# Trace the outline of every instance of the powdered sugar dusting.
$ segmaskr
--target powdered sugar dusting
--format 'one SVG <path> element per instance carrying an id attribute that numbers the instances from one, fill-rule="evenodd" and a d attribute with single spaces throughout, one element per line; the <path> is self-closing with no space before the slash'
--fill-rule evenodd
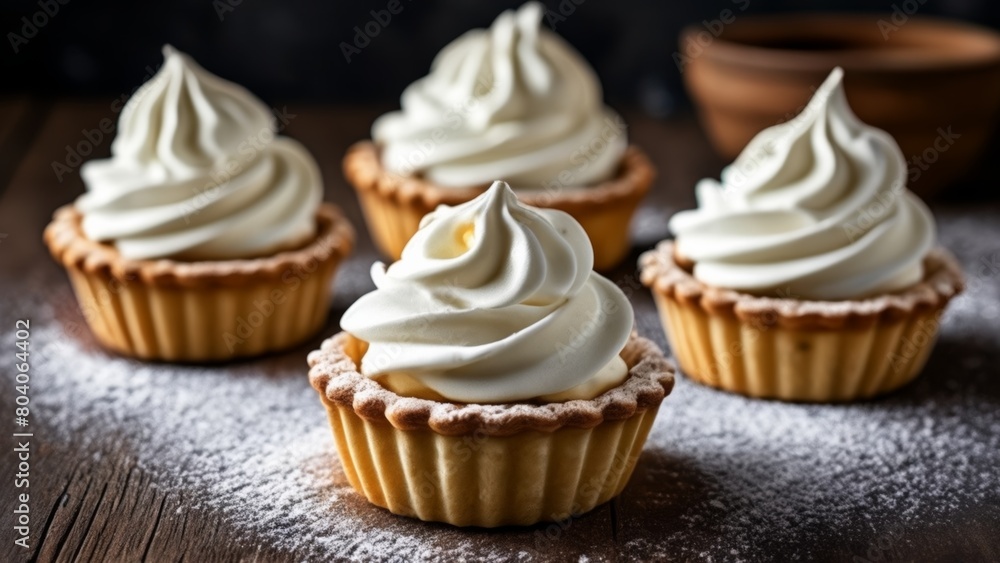
<path id="1" fill-rule="evenodd" d="M 241 545 L 267 546 L 299 560 L 344 557 L 352 559 L 534 561 L 555 557 L 584 561 L 602 560 L 619 553 L 630 559 L 756 560 L 780 550 L 784 559 L 872 557 L 920 543 L 924 533 L 944 523 L 1000 528 L 1000 329 L 1000 267 L 991 269 L 1000 253 L 1000 224 L 955 214 L 941 216 L 942 243 L 955 251 L 972 281 L 967 292 L 954 300 L 944 318 L 940 340 L 926 371 L 915 383 L 885 399 L 844 406 L 800 405 L 751 400 L 699 386 L 682 377 L 664 404 L 632 481 L 616 507 L 617 530 L 602 537 L 579 530 L 597 528 L 608 515 L 606 509 L 560 526 L 496 531 L 466 530 L 398 518 L 371 506 L 350 489 L 336 459 L 324 411 L 306 376 L 305 355 L 334 330 L 333 323 L 310 343 L 286 354 L 224 366 L 182 366 L 131 361 L 102 352 L 86 331 L 61 270 L 44 263 L 17 280 L 4 273 L 0 309 L 4 318 L 32 318 L 32 404 L 37 408 L 37 441 L 67 452 L 83 467 L 99 467 L 124 451 L 157 489 L 182 499 L 177 510 L 211 513 Z M 356 297 L 370 289 L 367 268 L 374 256 L 367 254 L 349 260 L 338 277 L 333 319 Z M 647 292 L 634 291 L 638 331 L 663 346 L 665 342 Z M 10 342 L 12 325 L 4 325 L 4 342 Z M 636 274 L 626 265 L 618 278 Z"/>

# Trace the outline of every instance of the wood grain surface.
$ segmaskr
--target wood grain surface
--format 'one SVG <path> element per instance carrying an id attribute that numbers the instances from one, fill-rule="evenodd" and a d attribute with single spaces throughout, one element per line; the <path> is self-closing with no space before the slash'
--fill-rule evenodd
<path id="1" fill-rule="evenodd" d="M 32 393 L 39 406 L 32 414 L 31 548 L 13 545 L 14 447 L 12 360 L 0 366 L 0 433 L 5 435 L 0 461 L 0 561 L 198 561 L 409 560 L 582 561 L 668 560 L 1000 561 L 1000 451 L 1000 281 L 985 266 L 1000 249 L 1000 211 L 994 185 L 972 180 L 948 201 L 933 204 L 943 240 L 979 278 L 950 314 L 939 343 L 921 380 L 890 397 L 848 407 L 820 407 L 751 401 L 682 381 L 668 399 L 628 488 L 619 499 L 566 523 L 490 531 L 460 529 L 399 518 L 371 506 L 349 490 L 330 442 L 302 456 L 317 463 L 318 486 L 298 493 L 323 511 L 292 516 L 324 533 L 312 538 L 283 538 L 282 521 L 266 510 L 258 523 L 240 512 L 241 503 L 267 503 L 252 492 L 205 488 L 203 460 L 214 458 L 191 443 L 191 464 L 162 464 L 174 442 L 130 402 L 106 406 L 63 398 L 66 385 L 91 385 L 100 374 L 74 373 L 73 364 L 103 363 L 138 374 L 128 393 L 184 393 L 194 368 L 127 361 L 102 351 L 82 325 L 64 274 L 48 257 L 40 236 L 54 209 L 84 192 L 77 169 L 59 179 L 52 169 L 104 119 L 118 118 L 108 102 L 0 100 L 0 265 L 1 356 L 13 356 L 13 319 L 35 317 Z M 261 456 L 269 455 L 267 428 L 325 436 L 323 413 L 307 382 L 304 355 L 337 328 L 340 315 L 354 298 L 371 289 L 366 269 L 377 256 L 365 232 L 357 202 L 340 174 L 340 158 L 351 143 L 366 136 L 372 119 L 386 108 L 287 106 L 293 116 L 285 133 L 302 141 L 319 159 L 330 199 L 342 206 L 360 233 L 358 249 L 338 278 L 334 305 L 322 334 L 289 353 L 210 368 L 221 389 L 239 389 L 241 396 L 194 406 L 236 413 L 249 402 L 275 401 L 274 408 L 289 415 L 285 422 L 219 427 L 217 439 L 260 442 Z M 646 149 L 660 170 L 655 187 L 635 222 L 633 255 L 610 277 L 620 282 L 635 278 L 635 257 L 667 235 L 666 220 L 674 211 L 694 205 L 692 187 L 699 177 L 717 176 L 721 165 L 690 114 L 659 121 L 626 113 L 632 140 Z M 643 289 L 632 294 L 639 332 L 667 348 L 651 301 Z M 791 419 L 830 425 L 831 435 L 846 436 L 847 445 L 796 437 Z M 105 137 L 87 158 L 107 156 L 111 140 Z M 257 385 L 279 389 L 279 397 L 254 396 Z M 281 392 L 297 401 L 283 410 Z M 161 387 L 144 391 L 144 380 Z M 865 431 L 846 433 L 844 424 Z M 194 440 L 207 431 L 191 429 Z"/>

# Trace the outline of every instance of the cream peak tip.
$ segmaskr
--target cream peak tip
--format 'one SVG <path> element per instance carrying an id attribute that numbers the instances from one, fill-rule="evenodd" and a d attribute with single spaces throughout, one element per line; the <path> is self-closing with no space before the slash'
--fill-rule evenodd
<path id="1" fill-rule="evenodd" d="M 542 4 L 538 2 L 532 1 L 524 4 L 516 10 L 518 14 L 524 14 L 522 17 L 529 22 L 537 22 L 541 20 L 541 17 L 544 12 L 544 8 Z"/>
<path id="2" fill-rule="evenodd" d="M 171 44 L 167 43 L 163 45 L 161 51 L 165 61 L 175 55 L 179 55 L 182 53 L 174 47 Z"/>
<path id="3" fill-rule="evenodd" d="M 507 182 L 499 180 L 493 182 L 489 189 L 483 194 L 488 199 L 493 199 L 502 194 L 509 194 L 513 196 L 517 196 Z"/>
<path id="4" fill-rule="evenodd" d="M 842 87 L 844 72 L 842 67 L 836 66 L 830 73 L 817 90 L 813 98 L 824 101 L 833 95 L 833 93 Z"/>
<path id="5" fill-rule="evenodd" d="M 842 93 L 842 84 L 844 72 L 842 67 L 836 66 L 830 73 L 817 89 L 815 89 L 810 99 L 803 110 L 786 123 L 793 128 L 806 128 L 810 126 L 813 120 L 811 116 L 825 109 L 833 98 L 838 95 L 838 92 Z"/>

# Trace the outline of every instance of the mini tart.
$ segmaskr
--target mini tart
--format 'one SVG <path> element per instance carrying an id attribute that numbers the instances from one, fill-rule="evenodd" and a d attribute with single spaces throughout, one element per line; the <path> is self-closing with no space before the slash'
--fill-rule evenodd
<path id="1" fill-rule="evenodd" d="M 381 164 L 377 146 L 370 141 L 361 141 L 350 147 L 343 161 L 344 176 L 357 192 L 369 231 L 380 251 L 393 259 L 398 259 L 406 243 L 417 230 L 422 217 L 442 204 L 453 206 L 469 201 L 485 191 L 489 185 L 460 188 L 442 187 L 416 176 L 403 176 L 386 171 Z M 629 225 L 636 208 L 649 189 L 655 174 L 653 166 L 643 151 L 634 145 L 628 148 L 613 178 L 597 185 L 584 187 L 566 186 L 556 191 L 536 190 L 520 190 L 516 193 L 521 201 L 532 206 L 562 210 L 575 218 L 588 234 L 593 247 L 595 269 L 605 271 L 617 265 L 630 250 Z"/>
<path id="2" fill-rule="evenodd" d="M 325 341 L 320 349 L 309 354 L 310 380 L 326 408 L 343 468 L 351 485 L 374 504 L 401 515 L 465 526 L 528 525 L 543 521 L 557 521 L 589 511 L 619 494 L 629 479 L 663 398 L 673 389 L 673 368 L 654 344 L 633 334 L 621 354 L 630 370 L 625 382 L 593 399 L 560 403 L 462 404 L 399 396 L 358 372 L 368 344 L 342 332 Z"/>
<path id="3" fill-rule="evenodd" d="M 640 257 L 641 282 L 652 290 L 668 340 L 682 371 L 693 379 L 707 385 L 753 397 L 812 402 L 842 402 L 868 398 L 897 389 L 914 379 L 926 362 L 938 330 L 939 319 L 949 300 L 963 290 L 963 276 L 955 259 L 944 248 L 934 248 L 924 260 L 925 279 L 904 291 L 855 300 L 819 301 L 764 297 L 705 285 L 692 276 L 693 264 L 675 255 L 673 242 L 665 241 Z"/>
<path id="4" fill-rule="evenodd" d="M 315 333 L 325 322 L 330 295 L 330 282 L 340 262 L 350 253 L 354 242 L 354 231 L 337 207 L 323 203 L 317 211 L 317 236 L 304 247 L 261 258 L 215 261 L 133 260 L 122 258 L 114 246 L 89 240 L 82 231 L 82 215 L 72 204 L 58 209 L 43 236 L 54 258 L 66 268 L 86 320 L 98 341 L 110 350 L 142 359 L 189 362 L 218 361 L 253 356 L 294 346 Z"/>

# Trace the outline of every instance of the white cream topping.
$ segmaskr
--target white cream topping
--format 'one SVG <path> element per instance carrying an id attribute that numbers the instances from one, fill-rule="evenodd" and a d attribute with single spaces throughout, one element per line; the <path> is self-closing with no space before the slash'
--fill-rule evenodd
<path id="1" fill-rule="evenodd" d="M 401 259 L 388 267 L 376 262 L 371 275 L 378 289 L 360 298 L 342 315 L 341 328 L 371 345 L 362 360 L 361 373 L 374 378 L 384 374 L 405 374 L 449 400 L 470 403 L 493 403 L 535 399 L 550 401 L 592 398 L 624 380 L 628 370 L 619 355 L 631 332 L 634 312 L 620 288 L 592 271 L 592 247 L 582 227 L 565 212 L 522 206 L 508 185 L 497 181 L 487 192 L 469 202 L 454 207 L 442 206 L 423 218 L 420 228 L 403 250 Z"/>
<path id="2" fill-rule="evenodd" d="M 186 55 L 166 46 L 163 51 L 165 60 L 160 71 L 131 98 L 122 111 L 110 159 L 88 161 L 80 171 L 88 191 L 75 202 L 84 215 L 83 228 L 88 239 L 113 242 L 125 259 L 170 258 L 187 260 L 232 259 L 262 256 L 302 244 L 315 235 L 315 214 L 322 196 L 322 182 L 316 161 L 299 142 L 275 134 L 275 120 L 269 108 L 244 88 L 208 73 Z"/>
<path id="3" fill-rule="evenodd" d="M 372 136 L 382 146 L 382 165 L 390 171 L 407 175 L 419 173 L 440 186 L 455 187 L 485 184 L 499 178 L 519 189 L 537 189 L 545 185 L 580 187 L 604 181 L 614 173 L 627 146 L 623 120 L 603 104 L 601 86 L 593 70 L 573 48 L 553 32 L 542 26 L 543 6 L 531 1 L 516 11 L 504 11 L 488 30 L 478 29 L 467 32 L 445 47 L 435 58 L 430 74 L 407 87 L 401 98 L 402 110 L 381 116 L 373 125 Z"/>
<path id="4" fill-rule="evenodd" d="M 696 188 L 699 209 L 677 213 L 670 221 L 679 254 L 695 262 L 694 276 L 708 285 L 761 294 L 774 294 L 807 299 L 833 300 L 857 298 L 903 289 L 923 279 L 922 261 L 936 238 L 934 220 L 925 205 L 905 187 L 907 171 L 902 152 L 890 134 L 861 122 L 848 107 L 842 84 L 843 70 L 836 67 L 803 111 L 791 121 L 765 129 L 748 144 L 737 160 L 723 171 L 721 182 L 704 178 Z"/>

